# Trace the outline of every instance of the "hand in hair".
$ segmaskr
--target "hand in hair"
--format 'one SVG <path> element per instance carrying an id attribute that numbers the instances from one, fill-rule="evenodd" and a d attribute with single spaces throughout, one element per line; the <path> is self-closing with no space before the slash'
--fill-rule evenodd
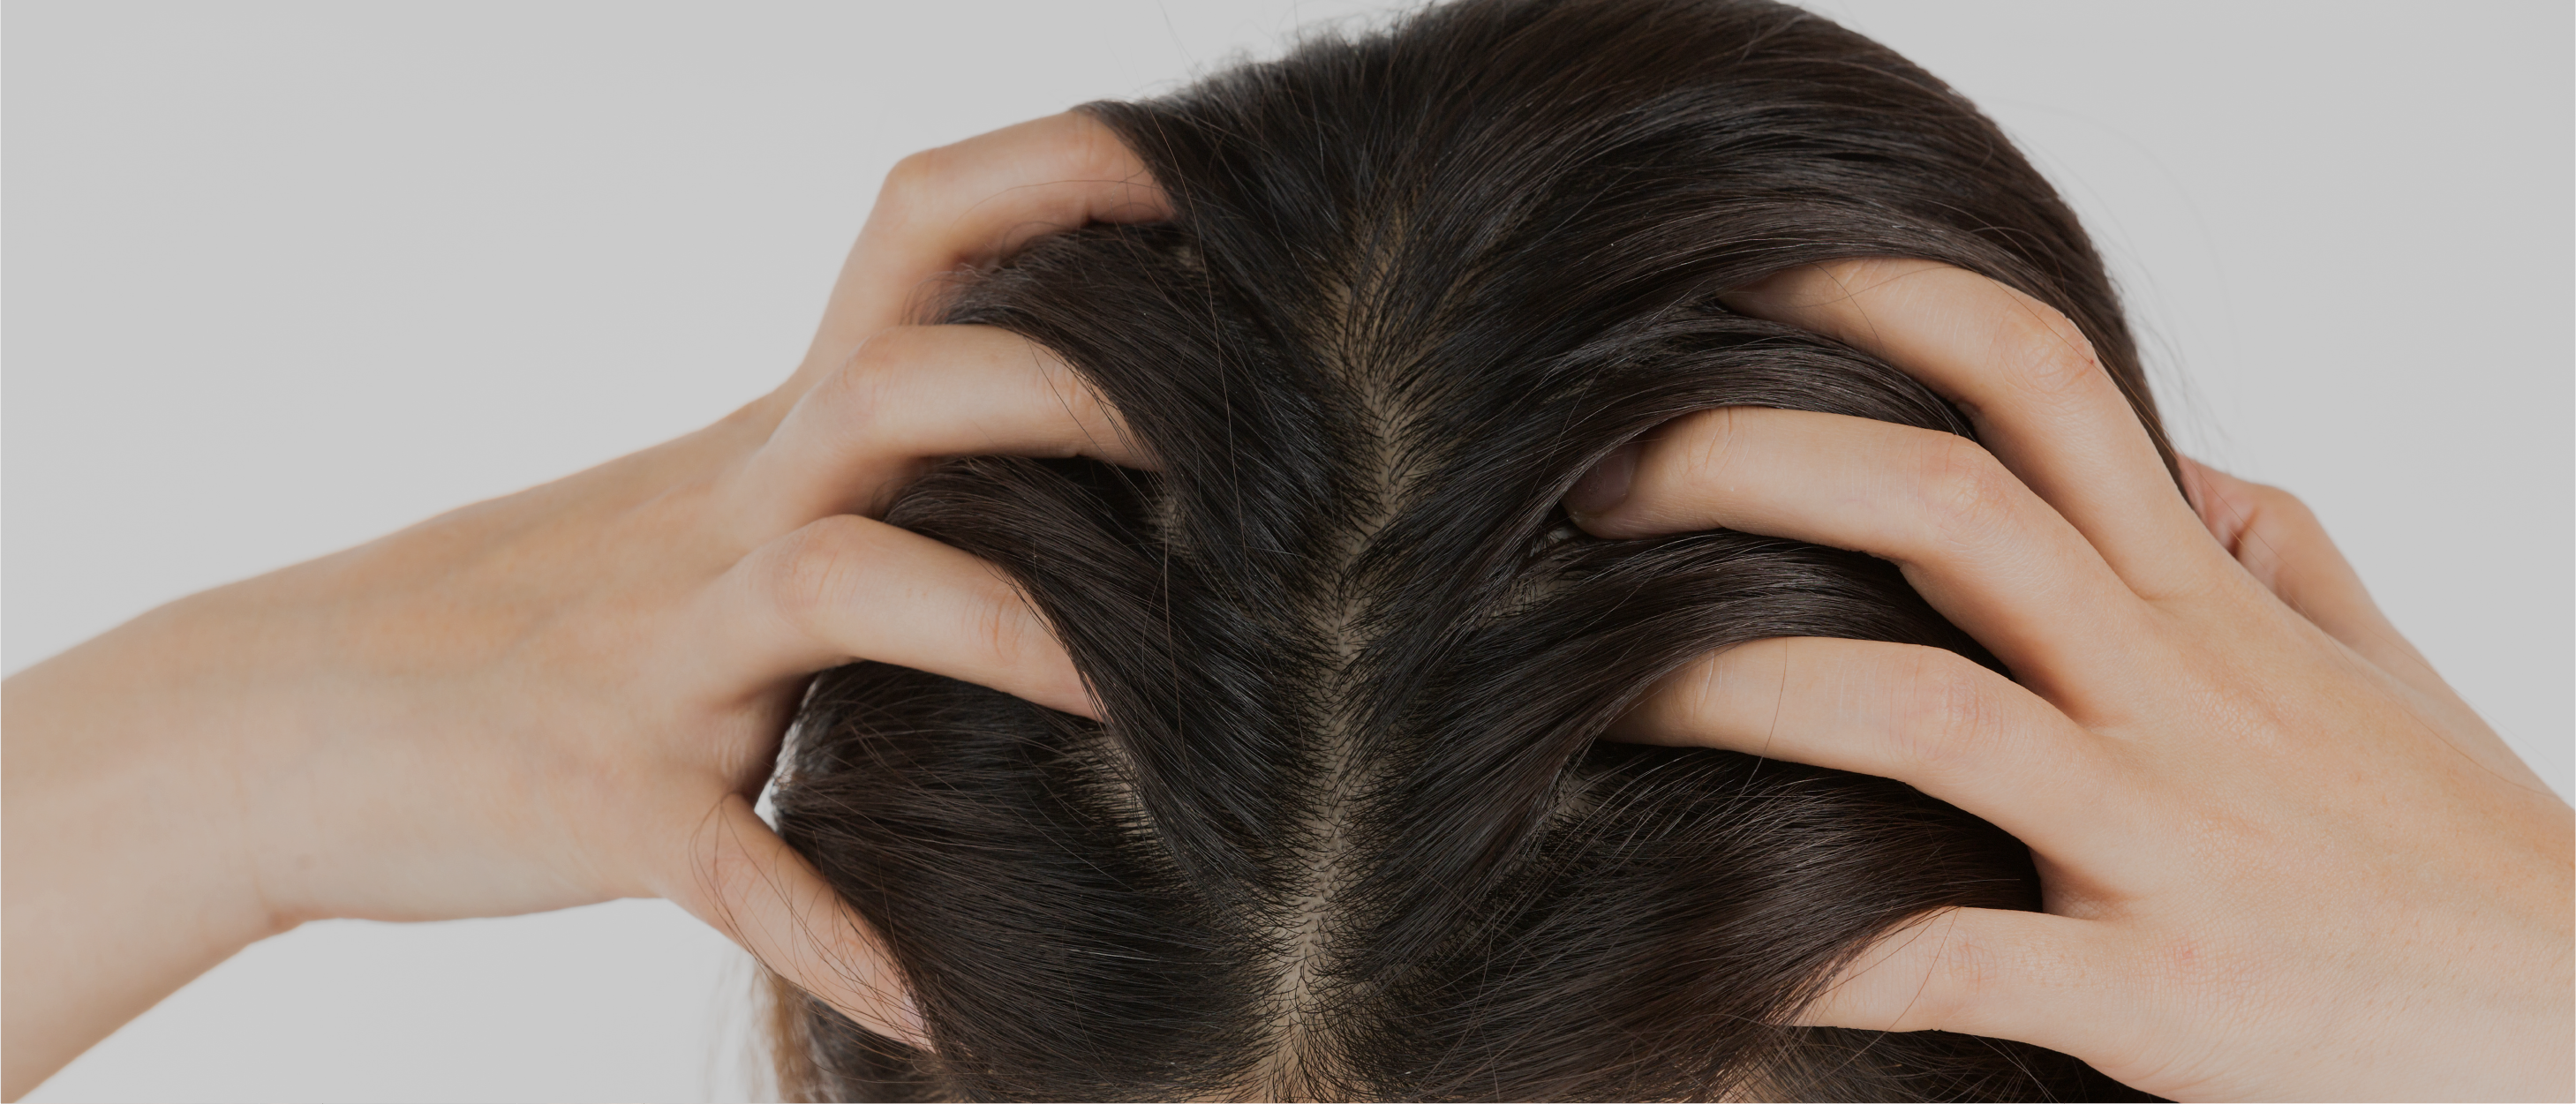
<path id="1" fill-rule="evenodd" d="M 1021 338 L 983 327 L 901 325 L 917 291 L 961 265 L 988 263 L 1049 229 L 1163 217 L 1164 201 L 1133 157 L 1095 121 L 1063 114 L 911 157 L 893 171 L 850 257 L 804 365 L 776 392 L 698 432 L 542 487 L 459 510 L 352 550 L 172 603 L 8 680 L 6 1097 L 16 1098 L 126 1020 L 249 943 L 319 917 L 416 920 L 525 913 L 624 897 L 670 897 L 851 1017 L 903 1038 L 915 1029 L 870 931 L 751 811 L 810 674 L 862 657 L 940 672 L 1081 714 L 1093 708 L 1066 655 L 1002 577 L 974 557 L 876 521 L 897 489 L 938 457 L 968 452 L 1090 457 L 1141 466 L 1099 405 L 1061 364 Z"/>
<path id="2" fill-rule="evenodd" d="M 1725 748 L 1902 780 L 2008 830 L 2031 846 L 2044 882 L 2047 913 L 1954 908 L 1892 934 L 1841 976 L 1807 1022 L 1852 1028 L 1953 1031 L 2026 1041 L 2075 1055 L 2125 1083 L 2176 1099 L 2566 1099 L 2571 1093 L 2571 814 L 2386 621 L 2313 516 L 2290 495 L 2184 462 L 2185 501 L 2136 417 L 2075 326 L 2039 302 L 1980 276 L 1925 262 L 1873 260 L 1798 269 L 1728 298 L 1735 309 L 1823 333 L 1902 367 L 1969 413 L 1982 440 L 1830 414 L 1733 407 L 1682 417 L 1598 466 L 1567 500 L 1583 526 L 1601 537 L 1635 537 L 1721 527 L 1861 550 L 1897 563 L 1924 597 L 2011 668 L 2010 680 L 1947 650 L 1844 639 L 1770 639 L 1717 652 L 1668 679 L 1622 723 L 1628 740 Z"/>

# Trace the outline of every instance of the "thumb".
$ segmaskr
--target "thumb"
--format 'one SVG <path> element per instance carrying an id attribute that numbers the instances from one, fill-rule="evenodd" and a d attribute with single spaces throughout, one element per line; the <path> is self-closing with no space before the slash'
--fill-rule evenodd
<path id="1" fill-rule="evenodd" d="M 2387 619 L 2311 510 L 2285 490 L 2243 480 L 2183 456 L 2180 460 L 2185 485 L 2206 527 L 2247 572 L 2295 611 L 2376 666 L 2419 690 L 2450 698 L 2451 692 L 2424 658 Z"/>
<path id="2" fill-rule="evenodd" d="M 2403 688 L 2419 696 L 2417 705 L 2447 717 L 2449 729 L 2470 735 L 2457 745 L 2474 759 L 2521 784 L 2545 786 L 2516 752 L 2493 731 L 2384 615 L 2310 509 L 2286 491 L 2242 480 L 2187 458 L 2179 458 L 2186 489 L 2208 529 L 2248 573 L 2292 609 Z"/>

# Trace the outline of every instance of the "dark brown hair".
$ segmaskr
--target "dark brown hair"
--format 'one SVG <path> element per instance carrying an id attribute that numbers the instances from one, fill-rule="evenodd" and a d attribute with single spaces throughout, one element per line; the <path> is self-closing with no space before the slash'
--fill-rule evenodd
<path id="1" fill-rule="evenodd" d="M 2135 1095 L 2067 1056 L 1997 1039 L 1780 1026 L 1872 938 L 1940 907 L 2038 908 L 2029 852 L 2004 832 L 1897 782 L 1713 750 L 1623 746 L 1595 739 L 1649 684 L 1711 648 L 1801 634 L 1915 643 L 1994 661 L 1872 557 L 1733 531 L 1607 542 L 1573 529 L 1557 502 L 1610 449 L 1685 411 L 1744 404 L 1854 415 L 1967 434 L 1961 415 L 1909 377 L 1846 346 L 1726 311 L 1715 294 L 1788 266 L 1874 254 L 1936 259 L 2012 285 L 2075 319 L 2154 430 L 2133 344 L 2097 255 L 2053 190 L 1968 102 L 1895 54 L 1814 14 L 1758 0 L 1470 0 L 1220 73 L 1166 99 L 1086 108 L 1127 140 L 1176 204 L 1169 224 L 1093 227 L 1045 240 L 960 292 L 944 319 L 1009 328 L 1058 352 L 1107 396 L 1167 469 L 1152 475 L 1081 460 L 957 459 L 910 488 L 888 519 L 1001 564 L 1055 628 L 1106 708 L 1099 724 L 926 673 L 867 663 L 831 672 L 813 689 L 776 792 L 782 833 L 884 934 L 911 982 L 936 1053 L 900 1047 L 791 992 L 779 1065 L 791 1094 L 857 1098 L 2109 1098 Z"/>

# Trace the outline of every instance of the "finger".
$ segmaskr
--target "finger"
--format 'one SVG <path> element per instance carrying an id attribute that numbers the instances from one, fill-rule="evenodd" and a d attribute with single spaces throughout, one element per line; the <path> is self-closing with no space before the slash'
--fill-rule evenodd
<path id="1" fill-rule="evenodd" d="M 2121 1019 L 2122 1009 L 2106 1009 L 2102 997 L 2120 960 L 2103 945 L 2092 922 L 2033 912 L 1964 908 L 1939 911 L 1888 934 L 1855 957 L 1796 1018 L 1801 1025 L 1896 1031 L 1937 1030 L 2027 1042 L 2063 1052 L 2093 1055 L 2119 1052 L 2141 1025 Z"/>
<path id="2" fill-rule="evenodd" d="M 1089 222 L 1144 222 L 1171 217 L 1169 203 L 1140 160 L 1105 125 L 1077 111 L 1016 125 L 904 158 L 889 174 L 836 283 L 826 314 L 799 376 L 807 385 L 845 360 L 870 334 L 907 321 L 924 284 L 963 265 L 985 263 L 1009 254 L 1040 234 L 1077 228 Z"/>
<path id="3" fill-rule="evenodd" d="M 2026 689 L 1954 652 L 1914 645 L 1829 638 L 1773 638 L 1712 652 L 1662 680 L 1608 733 L 1612 740 L 1719 748 L 1899 780 L 1989 821 L 2054 858 L 2086 864 L 2113 861 L 2129 833 L 2120 816 L 2122 787 L 2103 748 L 2055 708 Z"/>
<path id="4" fill-rule="evenodd" d="M 2184 476 L 2213 537 L 2260 583 L 2291 609 L 2418 698 L 2417 705 L 2449 719 L 2443 730 L 2463 735 L 2456 746 L 2500 775 L 2541 786 L 2527 764 L 2486 724 L 2382 612 L 2313 512 L 2289 492 L 2237 478 L 2186 458 L 2181 460 Z"/>
<path id="5" fill-rule="evenodd" d="M 1128 466 L 1152 467 L 1154 462 L 1105 402 L 1051 351 L 1008 331 L 982 326 L 895 327 L 872 336 L 849 361 L 805 393 L 763 447 L 731 478 L 736 488 L 726 496 L 745 512 L 737 530 L 754 545 L 822 517 L 846 512 L 880 517 L 900 487 L 941 458 L 961 455 L 1086 456 Z"/>
<path id="6" fill-rule="evenodd" d="M 879 661 L 973 682 L 1055 709 L 1094 717 L 1098 714 L 1073 664 L 1044 621 L 999 569 L 973 555 L 894 526 L 849 514 L 813 522 L 752 552 L 708 592 L 708 630 L 693 646 L 729 660 L 722 684 L 772 686 L 778 681 L 858 660 Z"/>
<path id="7" fill-rule="evenodd" d="M 665 895 L 742 946 L 765 966 L 869 1030 L 914 1046 L 928 1048 L 926 1033 L 900 972 L 871 926 L 844 902 L 808 863 L 759 819 L 747 799 L 729 793 L 701 824 L 690 844 L 689 871 L 666 888 Z"/>
<path id="8" fill-rule="evenodd" d="M 1963 409 L 1992 453 L 2092 543 L 2115 572 L 2139 593 L 2152 599 L 2198 591 L 2219 565 L 2140 419 L 2079 328 L 2062 314 L 2028 295 L 1974 273 L 1929 261 L 1879 258 L 1792 269 L 1723 297 L 1732 309 L 1824 334 L 1887 361 L 1915 377 Z"/>
<path id="9" fill-rule="evenodd" d="M 2063 709 L 2078 707 L 2080 688 L 2129 684 L 2139 641 L 2150 637 L 2146 609 L 2077 532 L 1974 442 L 1955 435 L 1848 416 L 1744 407 L 1703 411 L 1671 422 L 1601 465 L 1569 494 L 1565 503 L 1582 528 L 1603 537 L 1640 537 L 1721 527 L 1863 551 L 1896 562 L 1923 598 L 1993 651 L 2026 683 Z"/>
<path id="10" fill-rule="evenodd" d="M 2216 541 L 2260 583 L 2317 626 L 2392 674 L 2431 673 L 2430 666 L 2388 621 L 2311 511 L 2293 496 L 2277 488 L 2251 483 L 2183 458 L 2184 479 L 2194 486 L 2200 514 Z"/>

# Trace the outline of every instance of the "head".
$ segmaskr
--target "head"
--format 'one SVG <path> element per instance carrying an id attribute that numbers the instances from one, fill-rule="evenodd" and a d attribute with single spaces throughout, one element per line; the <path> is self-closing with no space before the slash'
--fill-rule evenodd
<path id="1" fill-rule="evenodd" d="M 1996 1039 L 1786 1026 L 1837 970 L 1877 937 L 1941 907 L 2038 908 L 2031 858 L 2013 837 L 1897 782 L 1712 750 L 1625 746 L 1599 737 L 1648 686 L 1706 651 L 1769 636 L 1843 636 L 1944 647 L 1993 662 L 1880 560 L 1733 531 L 1611 542 L 1575 530 L 1558 501 L 1595 460 L 1680 413 L 1738 404 L 1833 412 L 1967 434 L 1962 416 L 1909 377 L 1845 346 L 1727 311 L 1718 294 L 1789 267 L 1859 256 L 1920 256 L 1980 272 L 2050 304 L 2080 325 L 2161 443 L 2130 338 L 2097 255 L 2052 189 L 1969 103 L 1896 55 L 1815 15 L 1758 0 L 1470 0 L 1218 74 L 1166 99 L 1086 108 L 1125 138 L 1173 200 L 1175 220 L 1054 236 L 959 291 L 944 320 L 1006 327 L 1056 351 L 1106 397 L 1165 469 L 1154 475 L 1082 460 L 958 459 L 909 488 L 888 520 L 1002 564 L 1055 629 L 1104 706 L 1097 723 L 949 679 L 872 663 L 832 671 L 812 691 L 776 793 L 783 833 L 884 936 L 910 982 L 936 1052 L 893 1044 L 790 991 L 780 1063 L 791 1091 L 831 1097 L 2103 1097 L 2125 1092 L 2068 1057 Z"/>

